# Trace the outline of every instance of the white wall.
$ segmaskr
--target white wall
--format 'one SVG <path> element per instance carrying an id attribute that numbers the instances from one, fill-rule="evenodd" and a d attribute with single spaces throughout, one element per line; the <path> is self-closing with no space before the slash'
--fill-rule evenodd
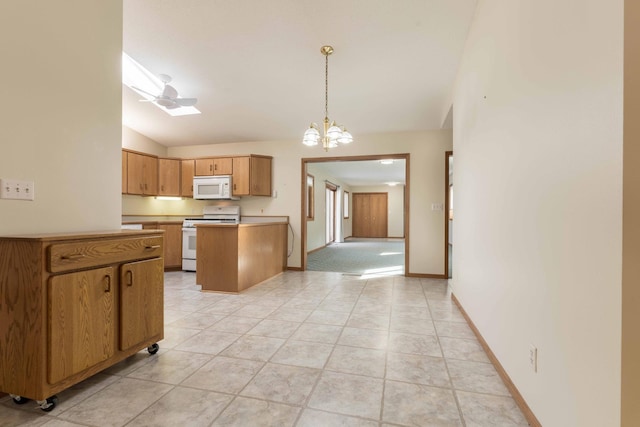
<path id="1" fill-rule="evenodd" d="M 393 186 L 383 185 L 381 186 L 356 186 L 352 187 L 353 193 L 365 193 L 369 192 L 378 193 L 387 193 L 387 233 L 388 237 L 404 237 L 404 195 L 405 187 L 402 185 Z"/>
<path id="2" fill-rule="evenodd" d="M 410 153 L 410 177 L 412 184 L 410 188 L 410 247 L 411 255 L 408 272 L 415 274 L 445 274 L 444 259 L 444 212 L 430 211 L 430 203 L 445 203 L 445 152 L 452 149 L 452 134 L 447 130 L 421 132 L 368 135 L 357 135 L 355 143 L 325 152 L 320 148 L 309 148 L 297 141 L 278 141 L 207 145 L 186 147 L 169 147 L 167 155 L 184 158 L 217 155 L 226 155 L 255 153 L 273 156 L 273 188 L 278 194 L 278 198 L 250 197 L 240 200 L 242 213 L 246 215 L 288 215 L 295 233 L 293 254 L 289 259 L 288 266 L 301 267 L 300 248 L 301 220 L 301 158 L 313 158 L 383 154 Z"/>
<path id="3" fill-rule="evenodd" d="M 122 2 L 106 2 L 94 0 L 45 2 L 33 0 L 3 0 L 0 14 L 0 48 L 2 64 L 0 74 L 3 84 L 2 96 L 5 102 L 0 103 L 0 177 L 35 181 L 35 201 L 0 200 L 0 235 L 43 232 L 70 232 L 119 228 L 121 211 L 121 92 Z"/>
<path id="4" fill-rule="evenodd" d="M 543 426 L 614 426 L 620 423 L 621 291 L 622 56 L 623 0 L 480 0 L 459 72 L 454 97 L 455 213 L 453 291 Z M 528 365 L 529 344 L 538 346 L 539 370 L 536 375 Z"/>

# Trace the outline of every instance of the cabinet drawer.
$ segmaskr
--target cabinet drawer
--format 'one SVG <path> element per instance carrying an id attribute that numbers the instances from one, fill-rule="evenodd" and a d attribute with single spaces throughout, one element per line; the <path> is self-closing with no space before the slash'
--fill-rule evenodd
<path id="1" fill-rule="evenodd" d="M 97 240 L 92 241 L 52 244 L 48 249 L 48 271 L 54 273 L 106 265 L 119 262 L 152 258 L 162 257 L 163 251 L 162 244 L 164 239 L 160 236 L 140 238 Z"/>

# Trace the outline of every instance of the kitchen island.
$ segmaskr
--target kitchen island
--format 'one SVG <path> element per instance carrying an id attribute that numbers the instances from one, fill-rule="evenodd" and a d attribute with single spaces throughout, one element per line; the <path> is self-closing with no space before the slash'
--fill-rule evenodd
<path id="1" fill-rule="evenodd" d="M 201 285 L 203 291 L 212 291 L 237 293 L 261 282 L 286 270 L 287 262 L 287 228 L 288 224 L 285 220 L 276 222 L 257 222 L 234 224 L 197 224 L 196 251 L 196 283 Z"/>

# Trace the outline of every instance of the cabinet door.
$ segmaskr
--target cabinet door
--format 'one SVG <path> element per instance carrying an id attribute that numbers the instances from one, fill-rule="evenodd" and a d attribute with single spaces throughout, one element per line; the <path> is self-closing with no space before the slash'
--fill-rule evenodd
<path id="1" fill-rule="evenodd" d="M 232 190 L 232 196 L 238 196 L 249 195 L 249 181 L 250 159 L 249 157 L 237 157 L 233 159 Z"/>
<path id="2" fill-rule="evenodd" d="M 195 176 L 209 176 L 213 175 L 213 169 L 214 159 L 209 158 L 207 159 L 195 159 Z"/>
<path id="3" fill-rule="evenodd" d="M 182 160 L 181 169 L 181 196 L 186 197 L 193 197 L 193 181 L 195 170 L 195 160 Z"/>
<path id="4" fill-rule="evenodd" d="M 48 334 L 48 382 L 53 384 L 109 358 L 114 354 L 115 340 L 115 319 L 114 274 L 113 267 L 108 267 L 54 276 L 49 279 L 48 305 L 49 309 Z"/>
<path id="5" fill-rule="evenodd" d="M 167 196 L 180 196 L 180 171 L 181 161 L 177 159 L 158 159 L 158 180 L 159 182 L 158 195 Z"/>
<path id="6" fill-rule="evenodd" d="M 134 153 L 129 152 L 127 155 L 127 194 L 136 194 L 140 195 L 144 194 L 144 178 L 143 174 L 144 168 L 144 156 Z"/>
<path id="7" fill-rule="evenodd" d="M 128 189 L 127 180 L 127 158 L 128 160 L 127 152 L 123 151 L 122 152 L 122 194 L 126 194 Z"/>
<path id="8" fill-rule="evenodd" d="M 120 271 L 120 350 L 127 350 L 157 336 L 163 337 L 163 290 L 164 264 L 162 258 L 123 264 Z"/>
<path id="9" fill-rule="evenodd" d="M 213 175 L 231 175 L 233 172 L 233 158 L 217 158 L 213 160 Z"/>
<path id="10" fill-rule="evenodd" d="M 174 268 L 182 266 L 182 224 L 160 224 L 156 227 L 159 229 L 165 230 L 164 239 L 164 264 L 165 268 Z"/>
<path id="11" fill-rule="evenodd" d="M 144 156 L 144 167 L 143 171 L 144 187 L 144 195 L 158 195 L 158 159 L 154 157 L 148 156 Z"/>
<path id="12" fill-rule="evenodd" d="M 250 181 L 251 185 L 250 191 L 251 195 L 262 196 L 271 196 L 271 158 L 255 157 L 251 157 Z"/>

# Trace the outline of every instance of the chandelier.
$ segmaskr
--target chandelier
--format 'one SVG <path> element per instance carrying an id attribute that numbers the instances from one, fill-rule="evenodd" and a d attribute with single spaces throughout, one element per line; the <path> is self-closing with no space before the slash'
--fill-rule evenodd
<path id="1" fill-rule="evenodd" d="M 310 127 L 305 132 L 303 138 L 303 143 L 308 146 L 315 146 L 321 141 L 325 151 L 337 147 L 339 142 L 345 144 L 353 141 L 352 135 L 342 126 L 336 125 L 335 121 L 331 121 L 328 117 L 328 58 L 333 52 L 333 46 L 323 46 L 320 51 L 325 57 L 325 117 L 323 123 L 324 133 L 321 138 L 317 123 L 311 123 Z"/>

